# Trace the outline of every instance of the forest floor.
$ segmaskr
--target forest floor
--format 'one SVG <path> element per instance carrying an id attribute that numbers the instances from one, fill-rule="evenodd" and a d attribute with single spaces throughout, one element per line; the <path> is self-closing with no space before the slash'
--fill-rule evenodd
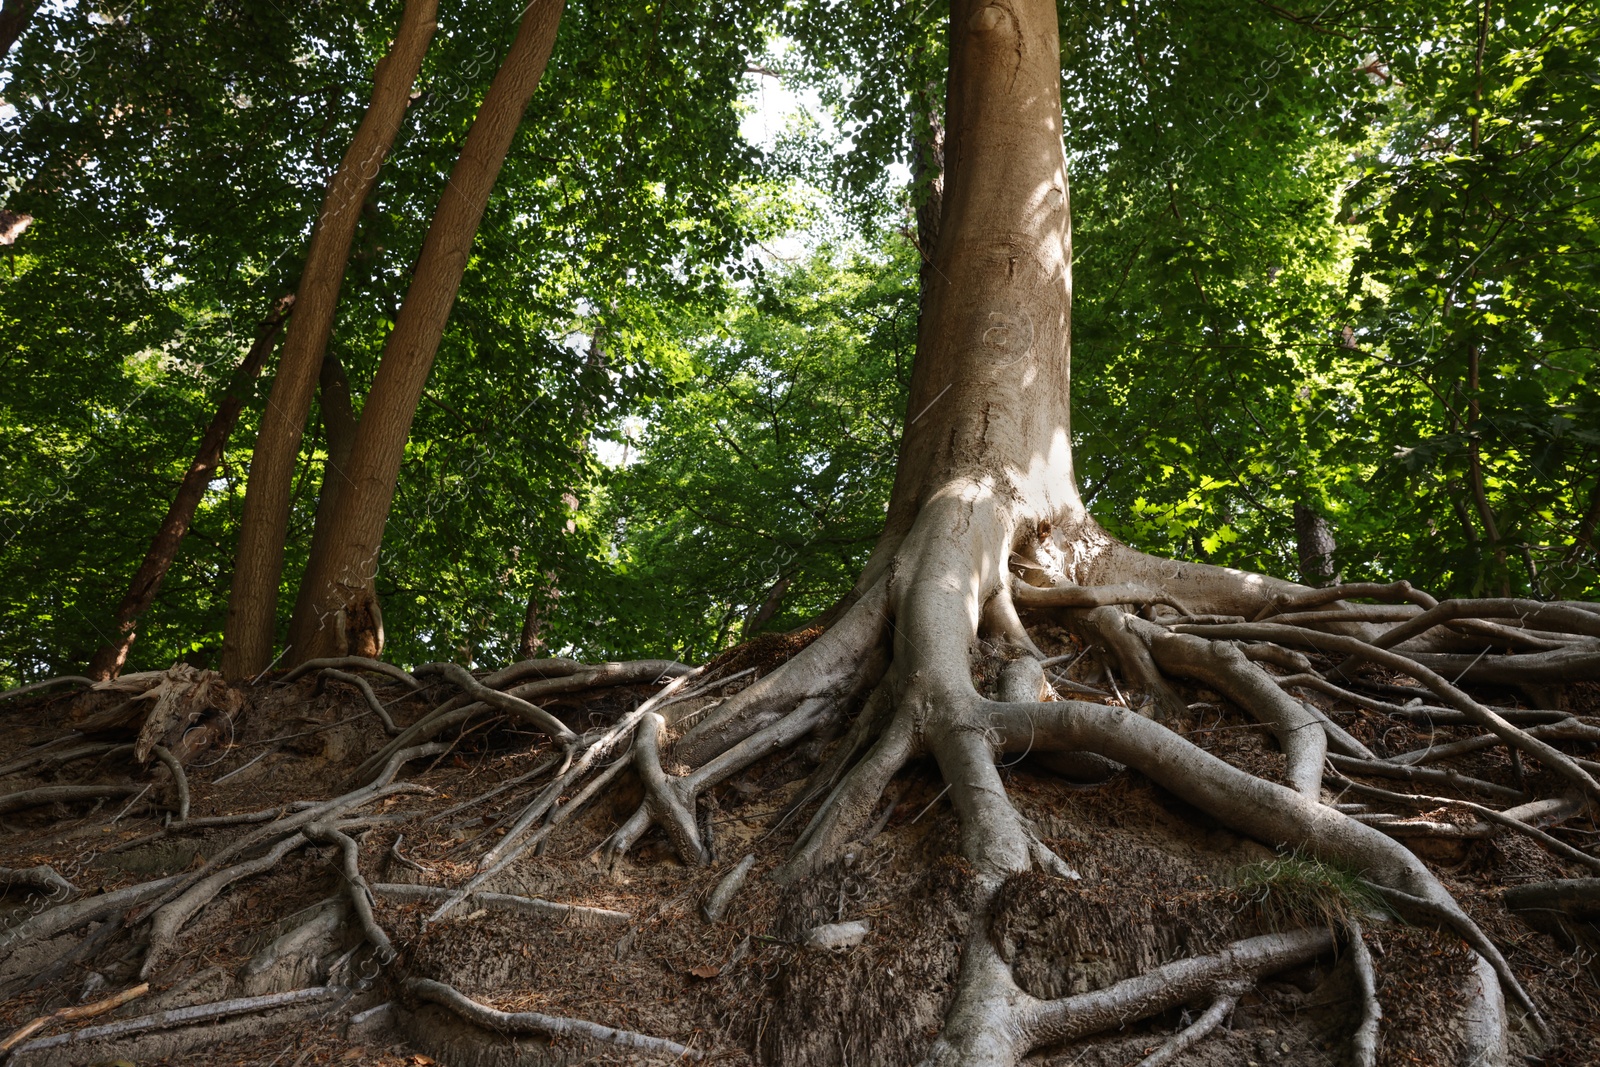
<path id="1" fill-rule="evenodd" d="M 323 985 L 327 998 L 200 1025 L 18 1050 L 12 1064 L 449 1064 L 661 1063 L 669 1057 L 566 1039 L 496 1034 L 409 994 L 404 979 L 433 978 L 498 1009 L 575 1018 L 679 1042 L 717 1064 L 916 1064 L 939 1029 L 952 993 L 971 902 L 972 874 L 956 853 L 958 828 L 934 765 L 917 765 L 894 784 L 873 832 L 812 878 L 785 888 L 770 880 L 810 815 L 807 781 L 832 739 L 777 754 L 704 797 L 702 832 L 715 857 L 708 867 L 684 867 L 658 831 L 613 871 L 597 848 L 643 799 L 631 770 L 483 889 L 574 906 L 562 916 L 528 915 L 472 899 L 430 924 L 432 907 L 375 889 L 375 917 L 398 956 L 381 967 L 352 921 L 322 923 L 322 936 L 276 939 L 347 906 L 337 847 L 313 843 L 224 891 L 183 930 L 141 997 L 91 1020 L 50 1024 L 30 1041 L 176 1008 Z M 1026 990 L 1043 998 L 1090 990 L 1271 925 L 1363 918 L 1384 1012 L 1380 1064 L 1452 1064 L 1469 951 L 1453 936 L 1383 920 L 1351 876 L 1240 839 L 1131 770 L 1095 787 L 1074 786 L 1025 758 L 1003 769 L 1009 795 L 1083 881 L 1028 874 L 1007 883 L 990 930 Z M 193 826 L 197 820 L 335 797 L 355 786 L 356 767 L 389 739 L 354 686 L 308 678 L 249 686 L 225 736 L 189 763 L 190 827 L 164 829 L 175 786 L 158 760 L 140 768 L 126 749 L 0 777 L 0 868 L 49 866 L 88 895 L 194 869 L 249 828 Z M 484 716 L 452 737 L 452 750 L 402 769 L 400 779 L 432 790 L 387 796 L 359 836 L 361 872 L 370 884 L 460 885 L 540 786 L 535 781 L 486 795 L 529 771 L 551 751 L 549 737 Z M 1507 912 L 1499 895 L 1506 886 L 1586 874 L 1519 835 L 1412 838 L 1413 846 L 1503 951 L 1559 1035 L 1538 1061 L 1556 1067 L 1593 1063 L 1600 1042 L 1600 995 L 1593 963 Z M 1230 1021 L 1179 1062 L 1244 1067 L 1343 1064 L 1356 996 L 1353 968 L 1341 959 L 1279 975 L 1243 999 Z M 35 1018 L 135 986 L 143 956 L 133 913 L 0 956 L 0 1036 Z M 0 704 L 0 770 L 49 744 L 133 738 L 59 739 L 120 695 L 79 691 Z M 1281 781 L 1282 760 L 1266 730 L 1208 691 L 1191 689 L 1187 736 L 1232 763 Z M 1028 1063 L 1088 1067 L 1134 1064 L 1181 1024 L 1178 1012 L 1033 1056 Z M 731 679 L 672 709 L 677 728 L 794 652 L 795 641 L 770 637 L 732 651 L 701 677 Z M 1317 703 L 1381 757 L 1459 736 L 1326 699 Z M 614 719 L 656 691 L 651 685 L 573 691 L 542 705 L 577 731 Z M 8 795 L 46 785 L 150 784 L 143 793 L 7 810 Z M 1487 782 L 1537 793 L 1539 770 L 1491 746 L 1457 767 Z M 457 691 L 442 681 L 417 693 L 377 677 L 374 688 L 402 727 Z M 728 870 L 749 854 L 755 869 L 719 922 L 706 920 L 702 907 Z M 14 886 L 3 899 L 0 936 L 51 904 L 48 893 Z M 850 948 L 808 948 L 807 931 L 852 920 L 871 924 L 865 942 Z M 1562 696 L 1574 714 L 1600 717 L 1600 686 L 1575 686 Z M 1582 848 L 1600 832 L 1590 813 L 1551 832 Z M 1361 682 L 1393 701 L 1405 680 L 1371 672 Z M 1098 681 L 1093 655 L 1074 667 L 1075 676 Z M 1506 704 L 1515 693 L 1478 693 Z"/>

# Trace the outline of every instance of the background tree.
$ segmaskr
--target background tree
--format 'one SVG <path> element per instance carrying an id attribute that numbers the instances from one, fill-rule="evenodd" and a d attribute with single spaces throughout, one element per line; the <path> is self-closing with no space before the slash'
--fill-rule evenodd
<path id="1" fill-rule="evenodd" d="M 898 237 L 873 253 L 823 249 L 788 266 L 778 266 L 716 319 L 690 318 L 681 327 L 692 373 L 636 414 L 612 447 L 615 471 L 603 478 L 596 522 L 603 522 L 618 554 L 612 568 L 620 581 L 598 588 L 621 593 L 595 603 L 593 629 L 619 643 L 598 646 L 593 636 L 583 644 L 612 656 L 641 656 L 661 651 L 664 637 L 677 657 L 692 663 L 765 629 L 793 630 L 824 614 L 854 581 L 881 527 L 914 339 L 917 265 L 914 249 Z M 578 643 L 580 636 L 557 626 L 556 641 Z M 588 604 L 579 601 L 569 611 L 579 618 Z"/>

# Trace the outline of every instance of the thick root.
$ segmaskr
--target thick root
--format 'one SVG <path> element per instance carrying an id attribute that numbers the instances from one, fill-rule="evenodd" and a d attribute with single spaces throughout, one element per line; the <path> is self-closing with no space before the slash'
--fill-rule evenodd
<path id="1" fill-rule="evenodd" d="M 465 1019 L 501 1033 L 542 1033 L 551 1037 L 612 1045 L 676 1059 L 702 1059 L 702 1052 L 669 1040 L 605 1026 L 584 1020 L 547 1015 L 535 1012 L 503 1012 L 470 999 L 449 985 L 428 979 L 414 978 L 407 981 L 406 988 L 414 997 L 440 1004 Z"/>
<path id="2" fill-rule="evenodd" d="M 1492 962 L 1502 983 L 1522 1007 L 1537 1020 L 1539 1012 L 1498 951 L 1422 863 L 1389 837 L 1331 808 L 1239 770 L 1158 725 L 1120 708 L 1066 702 L 1034 705 L 990 705 L 990 717 L 1012 751 L 1027 744 L 1074 749 L 1087 748 L 1134 767 L 1180 797 L 1237 831 L 1274 847 L 1290 847 L 1361 872 L 1372 883 L 1426 903 L 1432 913 Z"/>

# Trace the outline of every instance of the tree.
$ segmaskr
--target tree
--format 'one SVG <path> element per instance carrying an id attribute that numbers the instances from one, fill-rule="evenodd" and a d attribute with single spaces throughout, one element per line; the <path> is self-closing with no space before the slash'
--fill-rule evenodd
<path id="1" fill-rule="evenodd" d="M 413 0 L 405 5 L 391 50 L 376 67 L 371 100 L 340 165 L 330 179 L 323 207 L 312 234 L 297 295 L 298 309 L 277 372 L 252 457 L 222 659 L 224 673 L 237 677 L 257 674 L 271 659 L 277 600 L 289 519 L 291 483 L 313 391 L 323 366 L 362 204 L 370 197 L 410 102 L 411 91 L 436 27 L 437 0 Z"/>
<path id="2" fill-rule="evenodd" d="M 407 293 L 363 409 L 338 498 L 321 544 L 314 541 L 289 632 L 295 661 L 352 651 L 375 656 L 381 649 L 382 623 L 373 588 L 382 536 L 410 428 L 467 264 L 474 238 L 503 163 L 554 46 L 563 8 L 562 0 L 542 0 L 525 8 L 514 42 L 491 85 L 442 192 Z"/>
<path id="3" fill-rule="evenodd" d="M 1408 586 L 1311 589 L 1213 565 L 1168 563 L 1120 543 L 1094 521 L 1077 491 L 1070 424 L 1071 224 L 1062 136 L 1057 8 L 1048 0 L 1004 4 L 952 3 L 942 213 L 886 528 L 841 618 L 801 653 L 688 729 L 672 750 L 686 774 L 665 775 L 650 737 L 661 721 L 645 720 L 635 753 L 647 799 L 607 844 L 616 858 L 659 822 L 686 863 L 705 858 L 692 810 L 700 795 L 769 752 L 834 723 L 859 699 L 867 701 L 843 748 L 866 753 L 835 780 L 782 875 L 794 881 L 833 861 L 870 820 L 886 786 L 908 761 L 925 754 L 935 759 L 961 822 L 960 852 L 977 872 L 979 898 L 966 940 L 956 998 L 927 1063 L 1014 1064 L 1036 1046 L 1091 1032 L 1130 1010 L 1117 991 L 1044 1003 L 1024 993 L 988 932 L 986 918 L 1007 882 L 1036 869 L 1072 878 L 1069 862 L 1051 851 L 1010 802 L 995 761 L 1008 752 L 1074 755 L 1078 774 L 1126 763 L 1238 832 L 1363 872 L 1382 892 L 1456 931 L 1492 966 L 1512 1003 L 1539 1016 L 1501 954 L 1426 866 L 1392 838 L 1321 803 L 1322 773 L 1329 742 L 1316 719 L 1255 662 L 1304 648 L 1336 648 L 1413 675 L 1442 702 L 1558 771 L 1587 796 L 1600 798 L 1600 784 L 1584 769 L 1461 692 L 1428 665 L 1471 667 L 1466 657 L 1393 647 L 1430 631 L 1437 620 L 1483 612 L 1540 617 L 1575 634 L 1600 633 L 1600 618 L 1586 608 L 1463 602 L 1441 606 Z M 1084 632 L 1108 648 L 1155 712 L 1051 699 L 1022 611 L 1068 610 Z M 1168 673 L 1203 680 L 1271 727 L 1286 757 L 1286 784 L 1271 783 L 1214 758 L 1170 727 L 1184 715 L 1162 677 Z M 1407 625 L 1385 633 L 1360 621 L 1384 617 L 1384 608 L 1340 607 L 1319 630 L 1302 629 L 1294 609 L 1330 604 L 1351 593 L 1414 602 Z M 1179 972 L 1150 974 L 1140 1009 L 1182 1002 L 1195 992 Z M 1500 677 L 1533 681 L 1561 671 L 1552 654 L 1502 657 Z M 1251 948 L 1275 959 L 1303 958 L 1306 943 L 1288 935 Z M 969 664 L 974 649 L 990 648 L 995 691 L 979 691 Z M 1115 605 L 1167 606 L 1165 614 L 1142 618 Z M 1252 658 L 1232 643 L 1242 639 L 1269 643 Z"/>
<path id="4" fill-rule="evenodd" d="M 599 480 L 595 520 L 610 534 L 618 556 L 589 610 L 606 643 L 592 635 L 589 648 L 608 657 L 649 656 L 669 636 L 674 654 L 687 663 L 705 660 L 762 630 L 782 632 L 809 625 L 851 588 L 879 533 L 892 473 L 905 381 L 916 336 L 916 253 L 898 236 L 877 248 L 846 253 L 832 247 L 770 270 L 718 316 L 684 315 L 678 328 L 690 365 L 621 429 L 615 468 Z"/>
<path id="5" fill-rule="evenodd" d="M 297 287 L 299 250 L 325 196 L 327 179 L 362 112 L 372 65 L 387 47 L 397 9 L 380 17 L 347 5 L 301 5 L 288 12 L 258 3 L 221 6 L 200 0 L 180 5 L 127 7 L 108 14 L 86 5 L 44 5 L 5 59 L 6 209 L 35 219 L 0 267 L 4 323 L 5 571 L 12 576 L 38 571 L 74 577 L 45 589 L 12 582 L 5 613 L 31 623 L 3 626 L 5 673 L 34 674 L 57 654 L 84 663 L 114 633 L 106 626 L 195 456 L 195 445 L 268 308 Z M 134 658 L 164 665 L 214 647 L 225 607 L 243 468 L 260 407 L 253 389 L 153 607 L 142 618 Z"/>
<path id="6" fill-rule="evenodd" d="M 173 502 L 115 615 L 115 638 L 100 647 L 90 662 L 86 673 L 99 681 L 114 677 L 120 672 L 135 636 L 136 619 L 150 607 L 175 556 L 202 497 L 212 479 L 224 447 L 238 419 L 252 385 L 272 351 L 293 299 L 288 298 L 263 322 L 258 337 L 236 371 L 214 417 L 203 433 L 194 463 L 185 474 Z"/>

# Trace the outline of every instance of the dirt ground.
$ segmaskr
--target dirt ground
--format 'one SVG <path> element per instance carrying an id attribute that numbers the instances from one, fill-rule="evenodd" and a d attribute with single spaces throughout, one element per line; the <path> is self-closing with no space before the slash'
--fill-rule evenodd
<path id="1" fill-rule="evenodd" d="M 314 844 L 226 890 L 184 930 L 144 996 L 93 1020 L 48 1024 L 33 1039 L 176 1008 L 323 985 L 326 999 L 203 1025 L 20 1052 L 13 1064 L 507 1065 L 661 1063 L 664 1057 L 531 1034 L 502 1036 L 414 998 L 402 985 L 407 978 L 436 978 L 499 1010 L 572 1017 L 679 1042 L 724 1065 L 912 1065 L 926 1052 L 950 1002 L 972 904 L 973 875 L 955 853 L 957 826 L 934 765 L 916 765 L 890 788 L 876 833 L 800 886 L 781 887 L 770 879 L 812 812 L 806 779 L 829 748 L 824 738 L 771 757 L 702 800 L 712 865 L 686 869 L 657 830 L 616 870 L 602 863 L 597 846 L 637 807 L 643 792 L 630 773 L 484 889 L 623 914 L 549 918 L 463 904 L 438 923 L 424 922 L 433 906 L 378 898 L 375 915 L 399 954 L 381 966 L 348 921 L 290 953 L 263 951 L 277 938 L 347 906 L 336 849 Z M 1347 875 L 1242 840 L 1129 770 L 1094 788 L 1072 785 L 1023 758 L 1002 772 L 1015 803 L 1083 881 L 1034 874 L 1011 879 L 990 918 L 990 934 L 1029 993 L 1048 998 L 1099 988 L 1149 968 L 1267 930 L 1360 917 L 1376 964 L 1383 1013 L 1381 1064 L 1455 1064 L 1463 1044 L 1458 1020 L 1472 956 L 1454 937 L 1386 920 Z M 248 827 L 164 829 L 174 785 L 158 760 L 138 767 L 125 749 L 0 776 L 0 795 L 54 784 L 148 783 L 144 793 L 0 811 L 0 868 L 50 866 L 88 895 L 196 868 Z M 309 679 L 248 687 L 226 730 L 188 766 L 192 820 L 333 797 L 356 785 L 355 768 L 388 739 L 353 686 Z M 388 797 L 361 838 L 361 870 L 368 882 L 458 886 L 539 788 L 535 781 L 485 795 L 531 770 L 550 749 L 544 736 L 486 717 L 468 724 L 448 754 L 409 765 L 400 776 L 432 791 Z M 1505 886 L 1583 874 L 1520 836 L 1467 841 L 1419 840 L 1415 847 L 1503 950 L 1558 1033 L 1556 1045 L 1520 1051 L 1551 1067 L 1600 1063 L 1600 993 L 1590 961 L 1510 915 L 1499 898 Z M 1181 1063 L 1246 1067 L 1345 1064 L 1356 991 L 1348 960 L 1329 960 L 1267 980 Z M 0 1022 L 7 1032 L 35 1018 L 134 986 L 143 956 L 138 931 L 115 919 L 0 959 Z M 70 692 L 1 704 L 0 770 L 52 741 L 64 750 L 117 735 L 59 740 L 114 697 Z M 1283 763 L 1266 731 L 1203 690 L 1192 692 L 1187 735 L 1233 763 L 1273 778 Z M 1200 1004 L 1029 1058 L 1033 1064 L 1111 1067 L 1137 1062 L 1206 1005 Z M 578 731 L 615 718 L 655 691 L 646 685 L 568 693 L 545 706 Z M 1328 713 L 1382 756 L 1428 741 L 1420 727 L 1324 700 Z M 1490 747 L 1474 757 L 1469 774 L 1539 792 L 1542 771 Z M 378 678 L 375 689 L 402 726 L 455 692 L 441 683 L 418 695 Z M 720 878 L 747 854 L 755 870 L 720 922 L 707 922 L 701 909 Z M 816 925 L 861 920 L 872 928 L 862 945 L 825 951 L 801 944 Z M 795 647 L 774 641 L 730 656 L 713 677 L 768 670 Z M 50 906 L 47 893 L 15 886 L 4 896 L 3 931 Z M 1554 832 L 1582 848 L 1600 831 L 1587 815 Z M 1573 711 L 1600 712 L 1595 689 L 1569 692 Z"/>

